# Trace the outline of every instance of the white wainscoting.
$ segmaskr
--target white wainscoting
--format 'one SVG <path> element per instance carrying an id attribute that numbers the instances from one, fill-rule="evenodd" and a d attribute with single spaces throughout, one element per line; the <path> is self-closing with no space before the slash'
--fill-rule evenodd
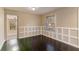
<path id="1" fill-rule="evenodd" d="M 26 26 L 22 27 L 19 27 L 19 38 L 29 37 L 38 35 L 42 34 L 42 30 L 41 26 Z"/>
<path id="2" fill-rule="evenodd" d="M 79 48 L 79 43 L 78 34 L 78 30 L 79 32 L 78 28 L 69 28 L 61 27 L 57 27 L 56 26 L 55 31 L 49 31 L 44 29 L 46 27 L 43 27 L 43 31 L 43 35 L 51 38 L 62 42 L 73 46 Z"/>
<path id="3" fill-rule="evenodd" d="M 79 44 L 78 33 L 79 29 L 77 28 L 71 28 L 61 27 L 57 27 L 53 30 L 55 31 L 46 30 L 45 28 L 47 27 L 43 26 L 21 26 L 23 27 L 19 27 L 19 38 L 29 37 L 39 35 L 43 35 L 51 38 L 62 42 L 70 45 L 75 47 L 79 48 Z M 11 33 L 10 36 L 12 35 Z"/>

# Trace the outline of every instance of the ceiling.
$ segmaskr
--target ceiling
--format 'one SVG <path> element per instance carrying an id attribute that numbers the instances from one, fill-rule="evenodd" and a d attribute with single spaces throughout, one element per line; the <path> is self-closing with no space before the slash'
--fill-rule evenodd
<path id="1" fill-rule="evenodd" d="M 33 12 L 32 7 L 7 7 L 4 9 L 8 9 L 12 10 L 25 12 L 33 14 L 41 15 L 55 10 L 59 8 L 57 7 L 34 7 L 37 9 L 34 11 Z"/>

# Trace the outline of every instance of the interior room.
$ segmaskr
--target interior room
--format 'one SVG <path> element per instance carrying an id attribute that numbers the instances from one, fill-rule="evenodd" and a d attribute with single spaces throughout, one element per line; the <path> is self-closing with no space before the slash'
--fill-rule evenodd
<path id="1" fill-rule="evenodd" d="M 78 25 L 79 21 L 79 8 L 75 7 L 0 7 L 0 51 L 79 51 L 79 23 Z"/>

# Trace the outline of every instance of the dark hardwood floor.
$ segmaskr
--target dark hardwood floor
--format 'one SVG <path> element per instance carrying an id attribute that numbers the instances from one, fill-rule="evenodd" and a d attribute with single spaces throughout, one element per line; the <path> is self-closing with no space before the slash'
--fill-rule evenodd
<path id="1" fill-rule="evenodd" d="M 53 39 L 47 37 L 42 35 L 37 35 L 39 36 L 27 37 L 29 38 L 16 39 L 18 40 L 18 44 L 20 49 L 19 51 L 79 51 L 79 49 L 72 46 L 66 44 Z M 3 46 L 2 49 L 2 51 L 7 51 L 7 45 L 6 47 L 7 42 L 8 41 L 6 41 Z"/>

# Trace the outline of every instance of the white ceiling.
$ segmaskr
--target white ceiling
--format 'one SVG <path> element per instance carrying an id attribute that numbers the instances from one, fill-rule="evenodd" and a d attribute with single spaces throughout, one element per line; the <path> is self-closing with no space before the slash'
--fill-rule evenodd
<path id="1" fill-rule="evenodd" d="M 36 7 L 36 10 L 34 11 L 30 8 L 32 7 L 6 7 L 6 9 L 14 10 L 18 11 L 27 12 L 33 14 L 41 15 L 55 10 L 59 8 L 57 7 Z"/>

